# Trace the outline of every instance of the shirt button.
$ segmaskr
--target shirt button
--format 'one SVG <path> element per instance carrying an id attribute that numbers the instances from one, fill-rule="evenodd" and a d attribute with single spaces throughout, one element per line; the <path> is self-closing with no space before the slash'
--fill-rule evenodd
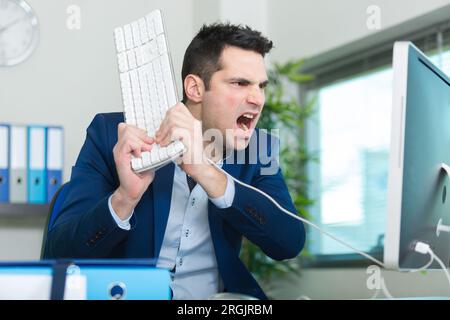
<path id="1" fill-rule="evenodd" d="M 186 229 L 185 233 L 185 237 L 188 237 L 190 233 L 190 230 L 188 229 Z"/>
<path id="2" fill-rule="evenodd" d="M 192 206 L 196 205 L 195 204 L 196 199 L 194 198 L 192 198 L 191 205 Z"/>
<path id="3" fill-rule="evenodd" d="M 183 260 L 180 256 L 179 261 L 179 266 L 182 266 L 183 262 Z"/>

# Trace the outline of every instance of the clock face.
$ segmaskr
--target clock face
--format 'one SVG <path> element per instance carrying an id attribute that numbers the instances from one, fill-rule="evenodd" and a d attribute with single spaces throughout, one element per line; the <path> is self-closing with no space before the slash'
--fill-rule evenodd
<path id="1" fill-rule="evenodd" d="M 39 35 L 37 19 L 29 5 L 24 0 L 0 0 L 0 66 L 10 66 L 15 65 L 23 61 L 31 55 L 37 45 Z"/>

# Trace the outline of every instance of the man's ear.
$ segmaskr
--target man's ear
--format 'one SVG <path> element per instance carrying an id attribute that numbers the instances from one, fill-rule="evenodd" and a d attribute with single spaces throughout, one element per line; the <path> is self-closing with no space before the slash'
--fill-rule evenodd
<path id="1" fill-rule="evenodd" d="M 185 93 L 187 98 L 195 103 L 200 103 L 202 100 L 205 89 L 203 81 L 199 76 L 192 74 L 190 74 L 185 77 L 184 83 L 184 87 Z"/>

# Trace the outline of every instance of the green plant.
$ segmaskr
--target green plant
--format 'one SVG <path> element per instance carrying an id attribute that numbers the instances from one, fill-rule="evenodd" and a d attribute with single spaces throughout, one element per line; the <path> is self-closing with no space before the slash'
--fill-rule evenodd
<path id="1" fill-rule="evenodd" d="M 306 167 L 307 162 L 316 159 L 307 150 L 304 138 L 305 123 L 307 119 L 314 111 L 315 99 L 312 99 L 302 106 L 297 96 L 289 97 L 286 88 L 292 86 L 298 89 L 299 84 L 313 80 L 313 75 L 303 74 L 299 72 L 305 60 L 290 61 L 285 64 L 275 64 L 273 68 L 268 71 L 269 83 L 266 89 L 266 103 L 257 127 L 269 130 L 280 128 L 280 163 L 289 191 L 297 210 L 302 217 L 309 218 L 307 208 L 314 202 L 308 197 Z M 252 273 L 260 282 L 267 283 L 274 276 L 289 273 L 299 273 L 298 258 L 278 262 L 268 257 L 255 245 L 245 238 L 240 257 Z M 301 255 L 307 255 L 307 251 L 303 250 Z"/>

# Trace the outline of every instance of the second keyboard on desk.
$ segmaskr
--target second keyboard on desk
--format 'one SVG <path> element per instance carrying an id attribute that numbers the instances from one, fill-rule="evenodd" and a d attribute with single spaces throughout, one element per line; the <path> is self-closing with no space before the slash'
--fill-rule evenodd
<path id="1" fill-rule="evenodd" d="M 129 24 L 116 28 L 114 32 L 120 76 L 120 83 L 124 108 L 125 122 L 146 130 L 149 137 L 154 137 L 169 107 L 175 105 L 178 101 L 171 60 L 161 13 L 158 9 L 146 16 Z M 174 160 L 184 153 L 185 147 L 181 141 L 174 141 L 165 148 L 155 144 L 151 152 L 143 152 L 141 158 L 133 158 L 131 164 L 134 171 L 141 172 L 150 169 L 156 169 Z"/>

